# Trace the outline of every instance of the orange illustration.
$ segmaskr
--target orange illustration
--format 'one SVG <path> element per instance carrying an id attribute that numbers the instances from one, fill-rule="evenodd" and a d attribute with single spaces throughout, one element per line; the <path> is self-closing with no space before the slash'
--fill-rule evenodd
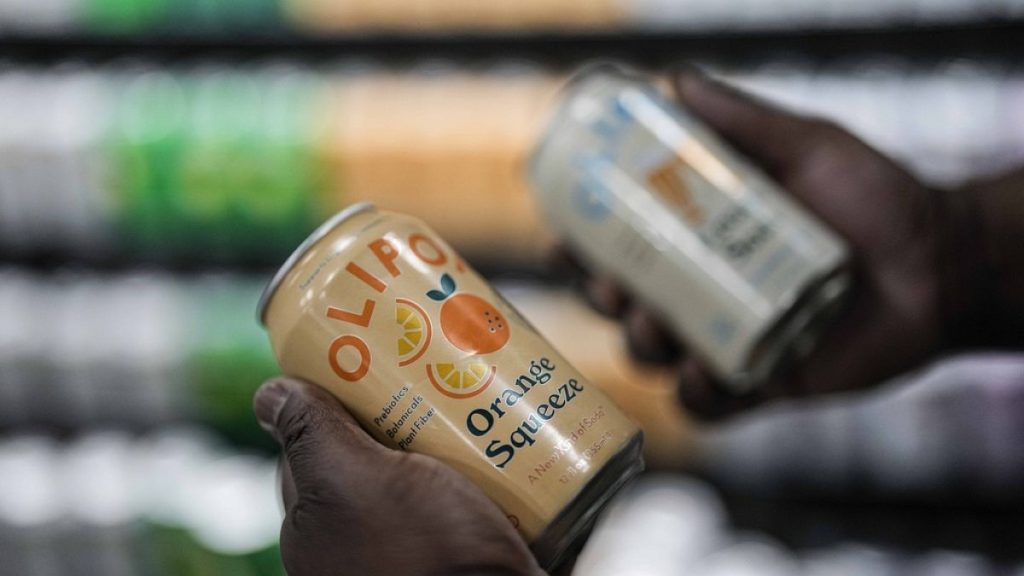
<path id="1" fill-rule="evenodd" d="M 489 354 L 501 349 L 508 342 L 510 335 L 509 323 L 502 313 L 494 306 L 479 296 L 464 293 L 452 296 L 456 290 L 455 282 L 447 273 L 441 277 L 441 290 L 431 290 L 426 295 L 437 301 L 444 301 L 440 313 L 441 330 L 450 343 L 460 350 L 473 354 Z"/>
<path id="2" fill-rule="evenodd" d="M 416 302 L 399 297 L 396 301 L 396 322 L 402 332 L 397 341 L 397 347 L 399 366 L 406 366 L 414 362 L 424 354 L 430 343 L 432 335 L 432 328 L 429 318 L 424 310 Z"/>
<path id="3" fill-rule="evenodd" d="M 426 369 L 428 378 L 433 386 L 444 395 L 454 398 L 467 398 L 475 396 L 484 391 L 492 382 L 496 373 L 496 367 L 474 359 L 470 359 L 459 364 L 453 363 L 439 363 L 435 365 L 427 364 Z"/>

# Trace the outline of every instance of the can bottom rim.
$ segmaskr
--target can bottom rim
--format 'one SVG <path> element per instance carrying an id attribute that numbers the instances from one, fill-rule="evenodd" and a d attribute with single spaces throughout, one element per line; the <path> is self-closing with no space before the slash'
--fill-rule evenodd
<path id="1" fill-rule="evenodd" d="M 599 513 L 620 490 L 643 471 L 645 466 L 642 456 L 643 432 L 638 432 L 609 461 L 599 474 L 586 483 L 580 491 L 562 510 L 529 547 L 544 570 L 550 571 L 556 568 L 568 558 L 570 553 L 592 529 Z"/>
<path id="2" fill-rule="evenodd" d="M 823 332 L 844 308 L 852 281 L 850 272 L 845 266 L 825 276 L 810 286 L 791 308 L 792 313 L 782 318 L 773 329 L 763 336 L 751 354 L 750 369 L 730 383 L 737 393 L 748 392 L 769 378 L 783 371 L 792 364 L 809 356 L 818 345 Z"/>

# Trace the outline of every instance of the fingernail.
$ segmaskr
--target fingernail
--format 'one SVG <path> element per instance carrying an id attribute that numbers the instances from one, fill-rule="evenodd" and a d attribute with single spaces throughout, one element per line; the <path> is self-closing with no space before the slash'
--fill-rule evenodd
<path id="1" fill-rule="evenodd" d="M 276 433 L 276 425 L 280 412 L 288 399 L 289 391 L 284 381 L 280 380 L 273 380 L 262 385 L 257 392 L 254 401 L 254 411 L 261 428 L 273 435 Z"/>

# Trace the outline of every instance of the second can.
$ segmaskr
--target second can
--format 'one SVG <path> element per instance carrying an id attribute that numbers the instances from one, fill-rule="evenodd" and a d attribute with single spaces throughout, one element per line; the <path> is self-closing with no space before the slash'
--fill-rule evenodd
<path id="1" fill-rule="evenodd" d="M 283 372 L 320 384 L 339 398 L 371 434 L 390 447 L 435 456 L 471 479 L 500 506 L 525 537 L 542 564 L 551 567 L 584 532 L 600 508 L 620 486 L 642 469 L 640 431 L 604 394 L 591 385 L 445 243 L 418 220 L 361 205 L 351 207 L 323 225 L 295 253 L 268 286 L 261 303 L 260 318 L 269 330 L 273 348 Z"/>
<path id="2" fill-rule="evenodd" d="M 848 292 L 847 249 L 845 242 L 805 210 L 689 113 L 667 101 L 653 86 L 616 67 L 602 66 L 576 76 L 534 154 L 529 170 L 547 218 L 578 254 L 595 269 L 609 274 L 665 317 L 667 323 L 732 391 L 745 392 L 758 385 L 788 362 L 808 354 Z"/>

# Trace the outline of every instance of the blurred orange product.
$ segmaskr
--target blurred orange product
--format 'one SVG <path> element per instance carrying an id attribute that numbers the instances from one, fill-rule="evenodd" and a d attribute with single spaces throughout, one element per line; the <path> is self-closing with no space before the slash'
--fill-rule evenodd
<path id="1" fill-rule="evenodd" d="M 474 0 L 286 0 L 285 8 L 290 20 L 301 29 L 317 32 L 372 30 L 482 30 L 536 28 L 563 28 L 575 29 L 598 28 L 609 29 L 626 20 L 618 2 L 610 0 L 504 0 L 485 2 Z"/>
<path id="2" fill-rule="evenodd" d="M 541 227 L 524 175 L 524 163 L 544 121 L 547 104 L 558 87 L 555 77 L 537 74 L 476 74 L 442 72 L 414 74 L 371 73 L 337 81 L 328 89 L 321 154 L 329 176 L 327 208 L 338 209 L 358 201 L 370 201 L 382 209 L 399 211 L 421 218 L 467 256 L 510 263 L 537 262 L 549 242 Z"/>

